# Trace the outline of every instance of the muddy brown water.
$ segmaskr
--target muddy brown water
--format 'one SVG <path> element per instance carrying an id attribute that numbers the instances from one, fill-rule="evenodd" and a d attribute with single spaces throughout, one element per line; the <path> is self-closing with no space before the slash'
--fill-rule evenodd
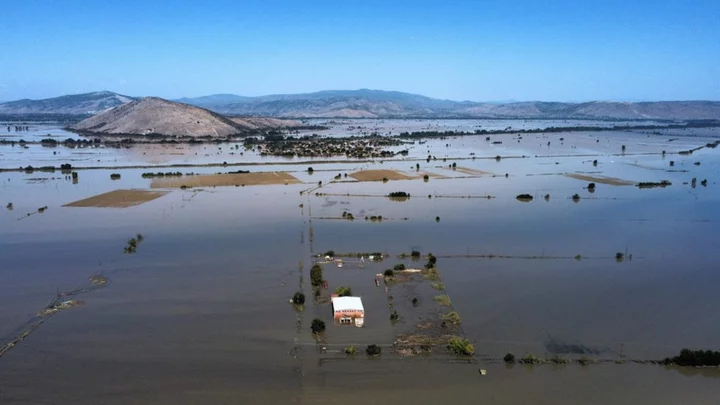
<path id="1" fill-rule="evenodd" d="M 636 364 L 621 364 L 507 367 L 496 361 L 506 353 L 575 357 L 587 354 L 602 358 L 658 359 L 676 354 L 683 347 L 720 350 L 720 324 L 716 240 L 720 230 L 717 179 L 720 158 L 715 150 L 704 150 L 688 157 L 672 157 L 689 173 L 672 173 L 633 166 L 666 167 L 668 156 L 606 157 L 595 170 L 586 157 L 463 162 L 462 167 L 503 175 L 469 178 L 326 184 L 319 192 L 385 195 L 393 191 L 408 191 L 413 197 L 401 204 L 381 198 L 299 195 L 308 184 L 212 188 L 172 192 L 155 200 L 130 208 L 62 208 L 65 203 L 120 188 L 147 188 L 151 181 L 140 177 L 142 170 L 123 170 L 122 179 L 111 183 L 108 171 L 81 172 L 78 185 L 70 181 L 26 182 L 24 173 L 2 173 L 0 202 L 0 337 L 11 336 L 57 293 L 84 285 L 90 275 L 102 273 L 111 279 L 106 287 L 78 297 L 85 305 L 58 313 L 0 359 L 0 400 L 1 404 L 250 403 L 334 403 L 435 402 L 514 404 L 638 404 L 717 404 L 720 372 Z M 415 250 L 448 256 L 437 261 L 444 285 L 463 321 L 462 332 L 477 346 L 476 364 L 451 363 L 452 357 L 441 353 L 407 358 L 393 355 L 387 347 L 380 358 L 368 359 L 362 354 L 350 359 L 337 352 L 348 345 L 391 344 L 395 336 L 439 309 L 426 285 L 394 295 L 401 322 L 391 325 L 385 290 L 374 285 L 374 274 L 402 261 L 394 257 L 364 267 L 323 265 L 331 289 L 348 284 L 363 300 L 368 314 L 364 329 L 329 324 L 319 347 L 308 329 L 314 316 L 330 321 L 330 306 L 309 303 L 298 314 L 287 301 L 297 289 L 310 296 L 311 251 L 382 252 L 395 255 Z M 591 195 L 582 181 L 543 172 L 601 171 L 600 175 L 637 180 L 672 180 L 672 187 L 648 190 L 600 185 Z M 409 171 L 410 163 L 331 165 L 333 170 L 391 169 Z M 374 214 L 408 221 L 320 220 L 311 217 L 338 217 L 345 210 L 360 218 Z M 308 174 L 299 166 L 294 174 L 303 182 L 331 181 L 336 172 Z M 125 241 L 139 232 L 146 236 L 134 255 L 122 254 Z M 428 194 L 461 195 L 493 194 L 494 200 L 426 198 Z M 693 177 L 709 179 L 708 188 L 681 184 Z M 440 162 L 420 167 L 453 176 Z M 523 205 L 514 196 L 526 192 L 538 197 Z M 468 258 L 473 254 L 517 256 L 506 259 Z M 626 251 L 634 257 L 617 264 L 614 254 Z M 415 294 L 421 298 L 416 312 L 407 302 Z M 576 204 L 569 197 L 576 192 L 583 198 Z M 46 204 L 46 212 L 25 217 Z M 488 369 L 488 375 L 481 378 L 478 368 Z M 3 207 L 12 200 L 12 212 Z"/>

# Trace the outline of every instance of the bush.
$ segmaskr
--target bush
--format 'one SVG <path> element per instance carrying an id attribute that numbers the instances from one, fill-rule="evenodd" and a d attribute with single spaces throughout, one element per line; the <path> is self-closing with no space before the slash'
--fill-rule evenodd
<path id="1" fill-rule="evenodd" d="M 579 194 L 574 194 L 572 197 L 572 199 L 574 202 L 578 202 L 580 199 L 580 198 Z"/>
<path id="2" fill-rule="evenodd" d="M 316 264 L 312 266 L 310 274 L 311 282 L 312 286 L 316 287 L 321 285 L 323 281 L 323 275 L 322 268 L 317 264 Z"/>
<path id="3" fill-rule="evenodd" d="M 533 200 L 533 196 L 529 194 L 520 194 L 515 198 L 521 201 L 529 201 Z"/>
<path id="4" fill-rule="evenodd" d="M 432 283 L 431 286 L 433 288 L 441 291 L 445 289 L 445 287 L 443 283 Z"/>
<path id="5" fill-rule="evenodd" d="M 453 311 L 443 316 L 443 319 L 455 325 L 459 325 L 461 323 L 461 319 L 459 315 L 456 311 Z"/>
<path id="6" fill-rule="evenodd" d="M 330 250 L 324 253 L 325 256 L 333 257 L 335 256 L 335 252 L 332 250 Z M 347 213 L 345 211 L 343 214 L 343 217 L 346 217 L 347 215 Z"/>
<path id="7" fill-rule="evenodd" d="M 435 219 L 437 223 L 438 222 L 440 221 L 440 217 L 438 216 L 437 215 Z"/>
<path id="8" fill-rule="evenodd" d="M 344 352 L 348 355 L 355 355 L 356 353 L 356 349 L 354 345 L 350 345 L 344 349 Z"/>
<path id="9" fill-rule="evenodd" d="M 401 271 L 406 269 L 406 266 L 403 264 L 402 263 L 394 265 L 393 270 L 397 271 Z"/>
<path id="10" fill-rule="evenodd" d="M 589 183 L 587 188 L 589 189 L 587 190 L 594 190 L 596 185 L 594 184 L 596 183 Z"/>
<path id="11" fill-rule="evenodd" d="M 307 171 L 310 175 L 311 174 L 314 172 L 314 169 L 311 167 L 308 167 Z"/>
<path id="12" fill-rule="evenodd" d="M 420 258 L 421 254 L 421 252 L 414 250 L 411 253 L 411 257 L 414 259 Z"/>
<path id="13" fill-rule="evenodd" d="M 317 318 L 313 319 L 313 320 L 311 324 L 311 329 L 314 334 L 317 334 L 323 332 L 326 328 L 325 322 L 320 319 Z"/>
<path id="14" fill-rule="evenodd" d="M 386 269 L 384 273 L 384 277 L 386 277 L 390 278 L 394 277 L 394 273 L 392 269 Z"/>
<path id="15" fill-rule="evenodd" d="M 524 357 L 519 361 L 519 362 L 523 364 L 541 364 L 542 362 L 541 360 L 537 358 L 538 357 L 531 353 L 529 353 Z"/>
<path id="16" fill-rule="evenodd" d="M 465 339 L 454 336 L 449 339 L 447 345 L 448 349 L 454 353 L 460 355 L 474 355 L 475 351 L 474 345 L 472 345 L 468 339 Z"/>
<path id="17" fill-rule="evenodd" d="M 429 177 L 428 175 L 424 175 L 423 178 L 424 182 L 428 182 L 429 181 Z"/>
<path id="18" fill-rule="evenodd" d="M 379 356 L 381 353 L 382 349 L 378 345 L 372 344 L 367 346 L 366 350 L 366 354 L 369 356 Z"/>
<path id="19" fill-rule="evenodd" d="M 352 291 L 350 287 L 344 286 L 340 286 L 335 290 L 336 294 L 337 294 L 341 297 L 347 296 L 351 296 L 352 295 Z"/>
<path id="20" fill-rule="evenodd" d="M 305 297 L 304 293 L 300 292 L 296 292 L 293 296 L 292 300 L 294 304 L 299 305 L 303 305 L 305 302 Z"/>
<path id="21" fill-rule="evenodd" d="M 112 173 L 110 176 L 111 180 L 117 180 L 121 178 L 121 175 L 118 173 Z"/>
<path id="22" fill-rule="evenodd" d="M 398 320 L 399 319 L 399 315 L 396 310 L 390 315 L 390 320 L 394 322 Z"/>
<path id="23" fill-rule="evenodd" d="M 512 364 L 516 363 L 515 362 L 515 358 L 514 354 L 510 353 L 507 353 L 504 357 L 503 359 L 505 363 Z"/>
<path id="24" fill-rule="evenodd" d="M 433 298 L 433 299 L 441 305 L 444 306 L 450 306 L 451 304 L 451 302 L 449 296 L 446 294 L 442 294 L 444 295 L 438 295 Z"/>
<path id="25" fill-rule="evenodd" d="M 388 194 L 388 197 L 403 198 L 409 198 L 410 196 L 410 194 L 406 192 L 400 191 L 396 192 L 392 192 Z"/>

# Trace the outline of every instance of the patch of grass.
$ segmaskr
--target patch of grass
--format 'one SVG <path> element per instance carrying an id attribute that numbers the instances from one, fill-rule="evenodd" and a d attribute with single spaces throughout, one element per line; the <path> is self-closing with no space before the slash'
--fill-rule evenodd
<path id="1" fill-rule="evenodd" d="M 456 354 L 461 355 L 474 355 L 475 351 L 474 345 L 470 343 L 469 339 L 464 339 L 456 336 L 452 336 L 448 341 L 447 346 L 449 350 Z"/>
<path id="2" fill-rule="evenodd" d="M 442 294 L 444 295 L 438 295 L 433 298 L 433 300 L 439 303 L 440 305 L 445 306 L 450 306 L 451 304 L 450 297 L 446 294 Z"/>
<path id="3" fill-rule="evenodd" d="M 348 355 L 355 355 L 356 353 L 356 348 L 354 345 L 350 345 L 344 349 L 344 352 Z"/>
<path id="4" fill-rule="evenodd" d="M 439 274 L 436 268 L 433 267 L 426 270 L 426 272 L 423 277 L 427 280 L 436 281 L 438 281 L 440 278 Z"/>
<path id="5" fill-rule="evenodd" d="M 461 323 L 461 319 L 459 315 L 456 311 L 452 311 L 442 317 L 444 318 L 443 319 L 455 325 L 459 325 Z"/>
<path id="6" fill-rule="evenodd" d="M 433 288 L 440 291 L 445 290 L 445 287 L 443 283 L 432 283 L 431 286 Z"/>
<path id="7" fill-rule="evenodd" d="M 537 364 L 541 364 L 544 362 L 538 358 L 538 357 L 531 353 L 529 353 L 521 359 L 520 358 L 519 363 L 526 364 L 530 364 L 532 365 Z"/>

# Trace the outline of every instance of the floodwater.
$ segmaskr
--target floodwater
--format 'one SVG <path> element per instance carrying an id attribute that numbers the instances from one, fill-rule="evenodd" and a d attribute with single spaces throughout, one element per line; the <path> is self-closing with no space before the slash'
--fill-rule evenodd
<path id="1" fill-rule="evenodd" d="M 716 134 L 711 131 L 687 135 L 601 132 L 501 136 L 503 144 L 493 144 L 482 137 L 453 138 L 412 144 L 407 160 L 314 165 L 315 173 L 307 174 L 305 164 L 250 167 L 252 171 L 287 170 L 306 184 L 174 190 L 161 198 L 130 208 L 68 208 L 61 205 L 115 189 L 149 188 L 151 180 L 140 177 L 144 169 L 81 170 L 77 184 L 60 173 L 0 173 L 0 337 L 13 336 L 57 294 L 86 284 L 89 276 L 102 273 L 111 281 L 103 288 L 77 297 L 84 305 L 57 313 L 0 359 L 0 400 L 1 404 L 304 403 L 361 403 L 412 402 L 581 404 L 716 404 L 720 389 L 720 370 L 670 368 L 647 364 L 505 366 L 500 360 L 505 353 L 596 357 L 606 359 L 653 360 L 675 355 L 683 347 L 720 350 L 720 277 L 717 251 L 720 156 L 718 149 L 703 149 L 685 157 L 673 153 L 709 143 Z M 394 338 L 439 309 L 425 285 L 418 286 L 419 306 L 395 302 L 402 321 L 391 324 L 386 291 L 374 285 L 374 275 L 402 261 L 395 256 L 415 250 L 435 254 L 446 291 L 463 320 L 462 333 L 476 345 L 475 363 L 457 362 L 444 352 L 401 358 L 390 350 Z M 383 252 L 393 257 L 363 267 L 323 265 L 331 289 L 345 284 L 363 298 L 367 315 L 364 329 L 332 324 L 329 304 L 313 305 L 308 280 L 315 253 L 327 252 Z M 365 183 L 331 182 L 335 175 L 363 169 L 396 169 L 412 175 L 416 166 L 444 178 Z M 567 177 L 567 173 L 614 177 L 635 182 L 669 180 L 672 186 L 652 189 L 601 184 L 591 194 L 586 182 Z M 360 351 L 372 343 L 384 346 L 380 358 L 347 358 L 340 350 L 353 343 Z M 107 149 L 102 159 L 142 163 L 142 151 Z M 319 346 L 308 329 L 315 316 L 327 320 L 328 328 Z M 145 238 L 134 255 L 122 253 L 127 239 L 141 232 Z M 303 311 L 296 311 L 287 301 L 299 289 L 309 297 Z M 381 196 L 394 191 L 410 192 L 412 198 L 400 203 Z M 214 173 L 229 170 L 220 166 L 182 169 L 186 172 Z M 17 167 L 5 162 L 11 146 L 0 146 L 2 167 Z M 486 174 L 472 175 L 448 167 L 452 163 Z M 343 211 L 354 213 L 355 221 L 322 218 L 340 217 Z M 393 286 L 394 301 L 409 300 L 398 288 Z M 522 192 L 536 197 L 527 204 L 515 199 Z M 233 155 L 220 155 L 206 158 L 212 164 Z M 371 215 L 383 215 L 382 223 L 363 220 Z M 627 253 L 621 263 L 615 260 L 616 252 Z M 121 173 L 121 180 L 110 180 L 110 173 Z M 324 187 L 301 194 L 320 182 Z M 43 157 L 58 156 L 39 148 Z"/>

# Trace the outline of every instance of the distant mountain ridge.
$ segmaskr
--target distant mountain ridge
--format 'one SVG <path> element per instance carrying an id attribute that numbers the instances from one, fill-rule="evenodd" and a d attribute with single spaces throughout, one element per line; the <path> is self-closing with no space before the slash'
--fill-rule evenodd
<path id="1" fill-rule="evenodd" d="M 200 97 L 178 99 L 174 101 L 207 109 L 225 115 L 274 117 L 279 118 L 470 118 L 603 119 L 720 119 L 720 101 L 684 101 L 628 102 L 596 101 L 577 103 L 532 101 L 503 103 L 442 100 L 419 95 L 394 91 L 360 89 L 356 90 L 330 90 L 300 94 L 281 94 L 251 97 L 228 94 L 218 94 Z M 101 112 L 136 99 L 136 98 L 105 91 L 38 100 L 22 100 L 0 104 L 0 114 L 89 114 Z"/>
<path id="2" fill-rule="evenodd" d="M 120 105 L 133 101 L 135 98 L 108 91 L 95 92 L 73 95 L 67 95 L 59 97 L 39 100 L 34 100 L 26 99 L 2 103 L 0 103 L 0 114 L 66 114 L 70 115 L 95 114 Z"/>

